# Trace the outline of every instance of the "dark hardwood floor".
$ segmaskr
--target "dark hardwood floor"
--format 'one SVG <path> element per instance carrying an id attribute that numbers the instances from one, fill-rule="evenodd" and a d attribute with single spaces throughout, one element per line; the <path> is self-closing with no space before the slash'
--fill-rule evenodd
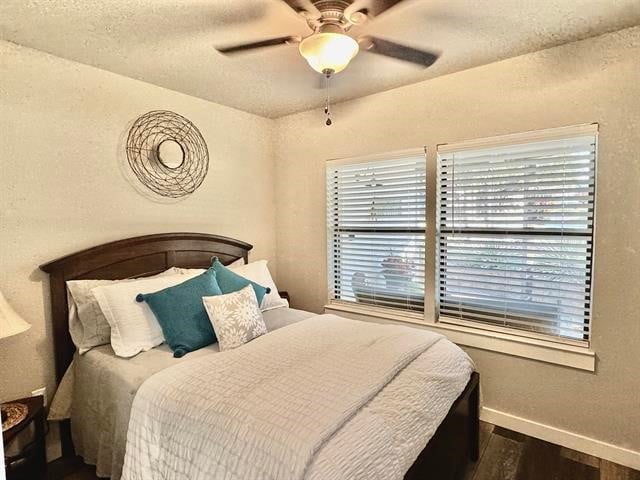
<path id="1" fill-rule="evenodd" d="M 462 480 L 640 480 L 640 472 L 617 464 L 540 440 L 512 431 L 483 422 L 481 422 L 480 435 L 480 458 L 478 462 L 469 465 Z"/>
<path id="2" fill-rule="evenodd" d="M 478 462 L 469 465 L 462 480 L 640 480 L 640 472 L 594 457 L 539 440 L 531 437 L 483 422 L 481 422 L 480 457 Z M 50 465 L 49 480 L 96 480 L 95 469 L 78 461 L 65 462 L 57 461 Z"/>

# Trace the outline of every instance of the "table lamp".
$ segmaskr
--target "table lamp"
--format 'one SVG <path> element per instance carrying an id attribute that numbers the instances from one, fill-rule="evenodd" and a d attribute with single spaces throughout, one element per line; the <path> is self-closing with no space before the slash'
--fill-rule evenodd
<path id="1" fill-rule="evenodd" d="M 0 290 L 0 339 L 18 334 L 27 331 L 31 326 L 19 316 L 6 300 Z M 28 407 L 21 403 L 14 402 L 0 405 L 2 425 L 2 430 L 5 431 L 23 420 L 27 415 L 28 411 Z"/>

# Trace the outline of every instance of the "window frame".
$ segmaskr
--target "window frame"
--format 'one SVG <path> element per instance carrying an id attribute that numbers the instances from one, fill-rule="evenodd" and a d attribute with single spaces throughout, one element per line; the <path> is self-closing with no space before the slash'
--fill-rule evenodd
<path id="1" fill-rule="evenodd" d="M 581 136 L 588 136 L 593 135 L 595 140 L 595 149 L 593 169 L 594 182 L 593 201 L 593 216 L 590 239 L 591 243 L 591 252 L 589 282 L 590 294 L 590 301 L 588 309 L 589 327 L 589 338 L 585 340 L 579 340 L 513 328 L 481 323 L 440 314 L 440 237 L 441 233 L 439 217 L 439 212 L 436 211 L 435 222 L 435 248 L 434 289 L 433 293 L 435 303 L 434 324 L 447 327 L 475 330 L 480 334 L 502 336 L 529 339 L 545 343 L 562 345 L 583 349 L 591 354 L 590 348 L 594 330 L 593 319 L 594 284 L 596 260 L 596 229 L 598 150 L 599 124 L 591 123 L 498 136 L 464 141 L 455 143 L 437 145 L 436 153 L 437 163 L 436 170 L 440 172 L 440 154 L 469 150 L 498 147 L 552 140 L 557 140 Z M 438 209 L 440 186 L 436 178 L 436 209 Z M 532 232 L 521 230 L 515 235 L 526 235 Z"/>
<path id="2" fill-rule="evenodd" d="M 551 341 L 548 337 L 544 338 L 498 331 L 440 322 L 436 314 L 436 306 L 431 303 L 437 293 L 437 240 L 435 236 L 437 228 L 437 183 L 436 150 L 429 147 L 426 162 L 427 171 L 426 195 L 427 209 L 425 238 L 434 235 L 434 243 L 425 242 L 425 309 L 423 314 L 358 304 L 325 298 L 324 312 L 358 320 L 387 324 L 409 325 L 439 333 L 460 346 L 528 360 L 590 372 L 596 372 L 596 354 L 592 346 L 578 346 L 563 342 Z M 596 130 L 596 148 L 598 140 L 598 124 L 594 123 L 476 139 L 447 144 L 435 144 L 437 148 L 457 147 L 466 145 L 473 149 L 483 145 L 492 145 L 500 141 L 510 142 L 514 139 L 525 138 L 532 140 L 549 138 L 549 135 L 565 135 L 571 131 L 581 133 Z M 393 155 L 404 155 L 414 153 L 419 150 L 414 148 L 397 152 L 331 160 L 331 162 L 354 163 L 358 160 L 364 161 L 387 158 Z M 592 246 L 592 289 L 597 281 L 596 238 L 597 222 L 593 222 L 592 234 L 594 239 Z M 328 238 L 324 237 L 324 252 L 325 260 L 323 269 L 328 266 Z M 326 169 L 322 170 L 323 198 L 326 193 Z M 594 194 L 594 219 L 597 214 L 598 192 L 596 187 Z M 592 315 L 591 330 L 591 339 L 599 326 L 594 324 Z M 597 177 L 598 163 L 596 154 L 595 176 Z M 591 307 L 593 312 L 594 302 L 592 297 Z M 327 233 L 325 216 L 325 234 Z M 329 279 L 325 277 L 325 286 Z"/>
<path id="3" fill-rule="evenodd" d="M 363 309 L 379 315 L 403 318 L 409 321 L 423 321 L 427 298 L 427 278 L 430 274 L 427 270 L 428 241 L 427 236 L 429 229 L 427 219 L 429 208 L 427 195 L 428 187 L 428 176 L 427 172 L 428 160 L 426 147 L 421 147 L 384 153 L 326 160 L 324 174 L 325 212 L 325 241 L 326 265 L 327 307 L 350 309 L 350 308 Z M 425 206 L 424 228 L 404 229 L 403 232 L 410 234 L 414 233 L 424 236 L 424 254 L 422 266 L 424 270 L 424 287 L 422 295 L 423 309 L 405 309 L 339 299 L 334 297 L 335 288 L 331 274 L 334 248 L 330 236 L 332 231 L 328 209 L 329 202 L 328 191 L 328 173 L 331 168 L 342 166 L 363 164 L 386 161 L 399 160 L 404 158 L 418 156 L 423 158 L 425 170 L 425 194 L 424 198 Z"/>

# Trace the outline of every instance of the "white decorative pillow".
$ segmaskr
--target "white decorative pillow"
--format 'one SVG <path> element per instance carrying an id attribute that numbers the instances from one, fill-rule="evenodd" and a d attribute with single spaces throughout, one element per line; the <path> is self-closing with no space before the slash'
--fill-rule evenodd
<path id="1" fill-rule="evenodd" d="M 258 304 L 254 289 L 250 284 L 240 290 L 229 294 L 207 297 L 203 297 L 203 303 L 211 322 L 219 344 L 220 351 L 229 350 L 240 346 L 266 333 L 267 329 Z"/>
<path id="2" fill-rule="evenodd" d="M 132 282 L 140 279 L 124 279 L 122 280 L 72 280 L 66 282 L 68 295 L 69 317 L 69 329 L 71 337 L 80 354 L 84 354 L 93 347 L 110 343 L 110 327 L 91 290 L 97 287 L 125 282 Z M 154 278 L 178 274 L 178 269 L 173 267 L 154 276 L 144 278 Z"/>
<path id="3" fill-rule="evenodd" d="M 175 267 L 176 273 L 185 274 L 200 274 L 207 270 L 206 269 L 192 268 L 187 268 Z M 244 261 L 242 258 L 237 260 L 226 266 L 231 269 L 244 265 Z"/>
<path id="4" fill-rule="evenodd" d="M 270 292 L 265 295 L 260 306 L 261 311 L 265 311 L 277 308 L 288 307 L 289 305 L 286 299 L 281 298 L 267 266 L 267 260 L 259 260 L 248 264 L 230 268 L 233 272 L 265 287 L 270 287 Z"/>
<path id="5" fill-rule="evenodd" d="M 136 302 L 136 296 L 140 293 L 152 293 L 182 283 L 189 278 L 185 275 L 178 274 L 150 279 L 143 279 L 131 282 L 121 282 L 116 284 L 96 287 L 92 291 L 111 329 L 110 341 L 115 354 L 122 357 L 131 357 L 142 351 L 146 351 L 164 342 L 164 337 L 160 325 L 146 302 Z"/>
<path id="6" fill-rule="evenodd" d="M 178 268 L 180 267 L 176 268 L 177 272 L 177 273 L 185 275 L 197 274 L 201 274 L 205 272 L 206 270 L 207 269 L 187 268 Z"/>

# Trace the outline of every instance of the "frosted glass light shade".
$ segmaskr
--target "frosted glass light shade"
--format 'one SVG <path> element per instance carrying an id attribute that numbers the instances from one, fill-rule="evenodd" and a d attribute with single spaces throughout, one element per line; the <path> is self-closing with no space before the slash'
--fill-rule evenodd
<path id="1" fill-rule="evenodd" d="M 0 291 L 0 338 L 7 337 L 21 333 L 29 329 L 32 326 L 22 319 L 9 304 L 2 293 Z"/>
<path id="2" fill-rule="evenodd" d="M 359 50 L 359 45 L 354 39 L 347 35 L 339 33 L 326 32 L 328 33 L 316 33 L 306 38 L 300 43 L 299 48 L 300 53 L 307 61 L 312 68 L 320 73 L 324 73 L 329 70 L 332 73 L 338 73 L 345 69 L 351 60 L 355 57 Z"/>

